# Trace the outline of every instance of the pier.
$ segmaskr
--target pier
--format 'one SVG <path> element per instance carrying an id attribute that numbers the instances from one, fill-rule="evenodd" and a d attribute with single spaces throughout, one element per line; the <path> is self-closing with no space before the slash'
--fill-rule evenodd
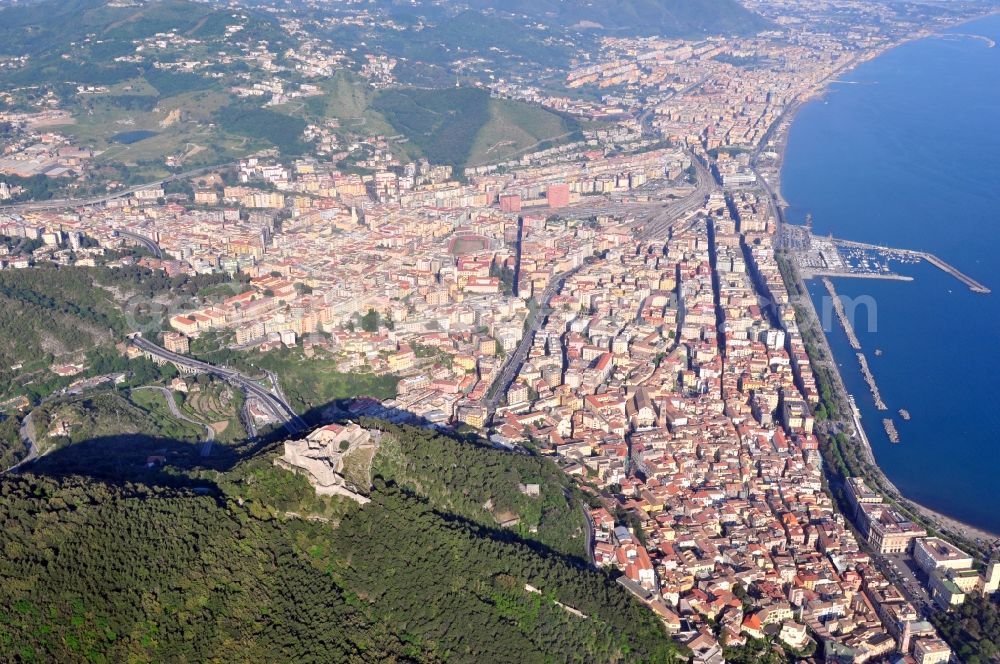
<path id="1" fill-rule="evenodd" d="M 968 287 L 973 293 L 989 294 L 992 290 L 956 269 L 931 253 L 915 252 L 934 266 L 951 275 L 956 278 Z"/>
<path id="2" fill-rule="evenodd" d="M 834 310 L 846 334 L 852 348 L 857 351 L 861 349 L 861 344 L 850 321 L 847 316 L 842 302 L 836 292 L 833 284 L 828 278 L 824 277 L 822 281 L 832 300 Z"/>
<path id="3" fill-rule="evenodd" d="M 834 239 L 833 243 L 839 246 L 869 250 L 873 251 L 892 252 L 918 259 L 924 260 L 963 283 L 974 293 L 983 294 L 991 294 L 991 289 L 944 261 L 935 255 L 927 252 L 905 249 L 896 249 L 889 247 L 845 240 Z"/>

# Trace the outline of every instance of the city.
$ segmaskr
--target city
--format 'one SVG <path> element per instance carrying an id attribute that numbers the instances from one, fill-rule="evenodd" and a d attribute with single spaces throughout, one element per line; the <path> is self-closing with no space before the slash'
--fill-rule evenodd
<path id="1" fill-rule="evenodd" d="M 187 122 L 183 144 L 152 166 L 142 144 L 161 137 L 125 137 L 105 148 L 85 139 L 87 118 L 72 118 L 54 91 L 24 106 L 23 89 L 0 92 L 0 144 L 0 274 L 52 269 L 147 270 L 175 280 L 219 279 L 190 297 L 131 301 L 127 333 L 114 339 L 117 354 L 178 370 L 165 386 L 169 405 L 202 374 L 241 393 L 236 419 L 250 440 L 282 440 L 286 454 L 273 464 L 305 474 L 319 495 L 344 497 L 368 509 L 373 459 L 391 445 L 374 421 L 476 437 L 499 452 L 555 463 L 583 507 L 585 566 L 606 571 L 654 615 L 691 662 L 721 664 L 758 643 L 792 661 L 899 661 L 929 664 L 959 660 L 932 618 L 976 595 L 1000 590 L 1000 560 L 991 557 L 990 534 L 955 526 L 908 502 L 879 472 L 852 396 L 839 378 L 802 279 L 846 272 L 829 261 L 863 245 L 801 235 L 785 218 L 779 178 L 788 131 L 797 108 L 823 94 L 829 82 L 898 44 L 986 12 L 971 4 L 965 14 L 929 19 L 886 4 L 846 1 L 834 15 L 810 2 L 748 2 L 772 27 L 733 37 L 601 36 L 595 50 L 565 68 L 501 76 L 472 56 L 458 70 L 493 110 L 524 103 L 557 115 L 563 135 L 476 138 L 477 157 L 445 164 L 414 154 L 415 142 L 386 119 L 302 121 L 285 143 L 243 154 L 232 132 L 222 140 L 206 134 L 210 115 L 193 124 L 190 110 L 149 107 L 163 130 Z M 298 41 L 279 55 L 240 35 L 257 30 L 234 2 L 218 43 L 169 29 L 135 41 L 126 65 L 157 54 L 155 72 L 240 71 L 227 93 L 275 114 L 330 93 L 325 83 L 354 66 L 351 49 L 324 41 L 310 26 L 367 26 L 369 9 L 346 2 L 327 18 L 277 2 L 269 9 L 276 26 Z M 5 369 L 4 411 L 17 420 L 27 457 L 11 470 L 31 473 L 32 461 L 58 456 L 75 425 L 66 415 L 41 436 L 31 431 L 31 408 L 106 385 L 88 353 L 65 351 L 49 365 Z M 309 394 L 272 362 L 322 366 L 345 380 L 392 386 L 386 393 Z M 351 84 L 391 93 L 410 64 L 390 54 L 365 54 Z M 142 162 L 147 182 L 136 182 L 103 161 L 111 154 Z M 64 377 L 49 394 L 14 389 L 35 383 L 39 373 Z M 113 93 L 101 86 L 78 86 L 71 94 L 94 100 Z M 513 512 L 496 523 L 525 535 L 525 515 Z M 369 469 L 345 478 L 347 458 L 360 451 Z M 520 500 L 547 490 L 522 479 Z M 146 466 L 170 467 L 170 455 L 154 454 Z M 226 446 L 216 441 L 201 452 L 217 459 Z M 25 58 L 0 60 L 0 67 L 27 67 Z M 557 606 L 587 618 L 564 599 Z M 862 460 L 844 462 L 847 447 Z"/>

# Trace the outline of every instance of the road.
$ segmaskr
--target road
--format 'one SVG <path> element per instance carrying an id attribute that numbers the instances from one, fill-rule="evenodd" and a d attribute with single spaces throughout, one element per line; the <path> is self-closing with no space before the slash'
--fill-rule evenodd
<path id="1" fill-rule="evenodd" d="M 232 162 L 213 166 L 205 167 L 172 175 L 162 179 L 136 186 L 120 191 L 97 197 L 85 199 L 61 199 L 37 202 L 29 202 L 0 206 L 0 212 L 22 212 L 59 209 L 102 204 L 114 199 L 129 196 L 141 190 L 165 184 L 174 181 L 188 178 L 230 166 Z"/>
<path id="2" fill-rule="evenodd" d="M 159 391 L 164 397 L 172 416 L 179 420 L 185 421 L 199 427 L 203 427 L 206 432 L 206 439 L 202 447 L 201 456 L 205 457 L 209 455 L 215 438 L 215 429 L 209 425 L 191 418 L 183 414 L 179 409 L 174 398 L 172 391 L 166 388 L 158 386 L 142 386 L 134 389 L 143 389 Z"/>
<path id="3" fill-rule="evenodd" d="M 534 312 L 533 317 L 529 316 L 528 328 L 515 351 L 508 356 L 501 370 L 488 389 L 484 404 L 487 410 L 487 422 L 491 419 L 495 413 L 501 398 L 519 372 L 533 344 L 534 337 L 545 321 L 550 302 L 556 293 L 560 291 L 566 279 L 580 270 L 583 266 L 579 266 L 570 270 L 561 273 L 551 280 L 542 293 L 538 301 L 538 307 Z"/>
<path id="4" fill-rule="evenodd" d="M 918 610 L 924 618 L 928 618 L 936 609 L 934 602 L 929 594 L 921 577 L 925 576 L 923 572 L 919 572 L 915 561 L 909 554 L 888 554 L 882 555 L 876 554 L 873 558 L 876 564 L 886 577 L 892 581 L 903 594 Z"/>
<path id="5" fill-rule="evenodd" d="M 143 235 L 128 231 L 121 230 L 117 231 L 118 235 L 139 243 L 148 249 L 156 258 L 161 259 L 163 258 L 163 254 L 162 250 L 154 240 Z"/>
<path id="6" fill-rule="evenodd" d="M 309 427 L 287 403 L 273 392 L 264 388 L 259 384 L 235 370 L 210 364 L 171 352 L 137 335 L 130 338 L 131 343 L 141 350 L 161 359 L 168 361 L 176 365 L 185 367 L 221 378 L 237 386 L 250 396 L 257 398 L 272 415 L 279 422 L 292 434 L 298 434 Z"/>
<path id="7" fill-rule="evenodd" d="M 39 449 L 36 440 L 36 433 L 31 419 L 34 411 L 30 411 L 22 421 L 19 431 L 19 435 L 21 439 L 28 451 L 27 456 L 16 464 L 2 472 L 15 472 L 21 467 L 30 464 L 39 457 Z"/>

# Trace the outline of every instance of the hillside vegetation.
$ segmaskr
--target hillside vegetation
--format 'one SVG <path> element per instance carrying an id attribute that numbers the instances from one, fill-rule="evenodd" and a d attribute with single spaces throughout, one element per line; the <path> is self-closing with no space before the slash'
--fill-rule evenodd
<path id="1" fill-rule="evenodd" d="M 983 664 L 1000 662 L 1000 595 L 986 596 L 979 594 L 973 594 L 960 606 L 948 611 L 936 612 L 932 618 L 934 624 L 962 662 L 969 664 Z"/>
<path id="2" fill-rule="evenodd" d="M 369 504 L 360 509 L 352 503 L 316 513 L 309 508 L 334 499 L 317 499 L 302 477 L 270 466 L 267 457 L 255 457 L 217 475 L 217 487 L 194 467 L 162 473 L 139 468 L 108 483 L 70 476 L 59 479 L 39 474 L 0 477 L 0 519 L 8 525 L 0 534 L 0 649 L 25 661 L 121 661 L 552 662 L 679 662 L 677 650 L 654 615 L 603 574 L 583 568 L 577 558 L 515 531 L 499 529 L 467 505 L 485 490 L 498 496 L 518 490 L 510 483 L 535 478 L 543 482 L 543 495 L 562 496 L 560 481 L 549 484 L 547 461 L 506 454 L 417 429 L 391 428 L 398 444 L 395 463 L 379 466 Z M 58 473 L 63 459 L 72 464 L 73 445 L 45 458 L 44 472 Z M 558 513 L 582 520 L 577 504 L 562 497 Z M 464 471 L 440 474 L 460 454 Z M 541 534 L 557 514 L 539 520 Z M 193 482 L 208 492 L 178 488 Z M 555 600 L 579 610 L 584 617 L 565 610 Z"/>
<path id="3" fill-rule="evenodd" d="M 469 165 L 502 161 L 523 152 L 538 148 L 544 143 L 564 142 L 580 136 L 576 122 L 541 108 L 520 102 L 492 99 L 486 91 L 473 88 L 459 88 L 432 90 L 402 88 L 383 91 L 374 99 L 373 108 L 399 133 L 405 135 L 416 148 L 433 163 L 446 164 L 459 168 Z"/>
<path id="4" fill-rule="evenodd" d="M 57 356 L 108 343 L 124 329 L 125 323 L 111 293 L 100 287 L 94 275 L 83 270 L 41 267 L 36 269 L 0 271 L 0 380 L 15 364 L 51 360 Z"/>
<path id="5" fill-rule="evenodd" d="M 229 102 L 225 82 L 235 69 L 221 66 L 189 73 L 155 66 L 177 58 L 171 49 L 143 52 L 147 59 L 137 63 L 117 59 L 136 54 L 136 41 L 172 31 L 191 42 L 183 48 L 187 60 L 212 59 L 220 49 L 231 47 L 234 40 L 249 44 L 264 40 L 277 50 L 295 43 L 272 17 L 246 9 L 236 11 L 189 0 L 167 0 L 110 6 L 105 0 L 43 0 L 0 8 L 0 55 L 30 55 L 24 66 L 0 69 L 0 88 L 21 89 L 30 100 L 40 85 L 52 90 L 74 117 L 74 123 L 59 127 L 60 132 L 72 136 L 78 144 L 103 151 L 96 161 L 109 165 L 129 161 L 131 168 L 103 173 L 106 178 L 132 183 L 167 175 L 162 158 L 171 154 L 191 167 L 220 163 L 245 153 L 246 143 L 238 134 L 226 134 L 208 126 L 217 111 Z M 107 86 L 107 91 L 95 94 L 77 95 L 77 86 Z M 114 137 L 126 131 L 141 139 L 117 143 Z M 226 26 L 238 23 L 243 26 L 236 37 L 226 35 Z"/>
<path id="6" fill-rule="evenodd" d="M 156 298 L 164 302 L 177 303 L 213 286 L 231 279 L 225 275 L 208 275 L 167 277 L 165 273 L 140 267 L 113 268 L 103 267 L 64 267 L 43 263 L 30 269 L 0 271 L 0 397 L 21 394 L 44 396 L 46 391 L 39 385 L 50 377 L 49 368 L 53 363 L 83 361 L 84 351 L 109 347 L 131 332 L 130 325 L 146 322 L 146 314 L 140 309 L 130 308 L 131 322 L 122 309 L 132 297 L 147 301 Z"/>

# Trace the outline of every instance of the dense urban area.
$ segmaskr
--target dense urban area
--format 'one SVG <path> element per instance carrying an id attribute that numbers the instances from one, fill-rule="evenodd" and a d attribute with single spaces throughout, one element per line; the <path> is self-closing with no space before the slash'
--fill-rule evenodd
<path id="1" fill-rule="evenodd" d="M 878 469 L 853 397 L 844 387 L 802 279 L 843 274 L 852 249 L 785 223 L 779 178 L 785 139 L 795 111 L 851 68 L 905 41 L 992 11 L 986 2 L 624 2 L 617 12 L 583 3 L 189 2 L 182 0 L 0 2 L 0 443 L 1 476 L 0 659 L 7 661 L 415 661 L 968 662 L 1000 661 L 1000 567 L 991 535 L 907 501 Z"/>

